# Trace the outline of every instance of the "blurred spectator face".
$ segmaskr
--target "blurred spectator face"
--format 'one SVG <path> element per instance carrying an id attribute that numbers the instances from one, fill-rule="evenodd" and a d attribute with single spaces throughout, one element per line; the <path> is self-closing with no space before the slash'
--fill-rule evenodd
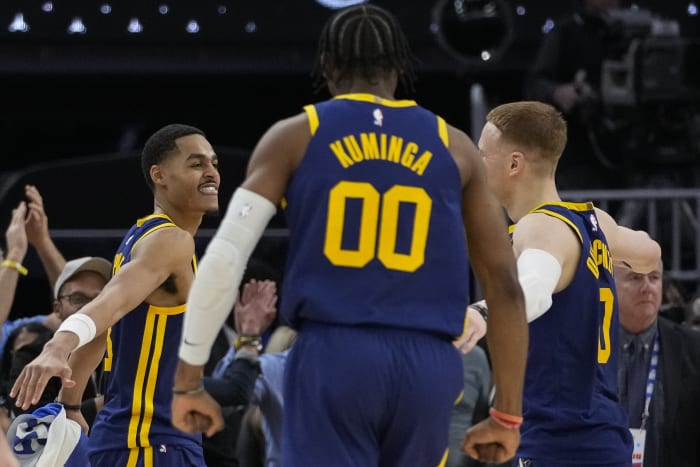
<path id="1" fill-rule="evenodd" d="M 663 279 L 662 264 L 660 263 L 648 274 L 637 273 L 624 266 L 615 266 L 615 278 L 621 325 L 630 332 L 638 333 L 648 328 L 656 319 L 662 300 Z"/>
<path id="2" fill-rule="evenodd" d="M 36 333 L 28 330 L 27 327 L 22 327 L 14 340 L 13 345 L 11 351 L 15 352 L 22 347 L 33 342 L 40 336 Z"/>
<path id="3" fill-rule="evenodd" d="M 45 338 L 37 337 L 32 341 L 18 348 L 13 355 L 10 371 L 9 388 L 14 385 L 23 368 L 40 354 L 44 345 L 48 340 L 49 336 L 45 336 Z M 57 377 L 52 377 L 47 384 L 37 404 L 32 405 L 26 410 L 24 410 L 14 404 L 14 400 L 12 400 L 12 410 L 15 416 L 24 413 L 30 413 L 36 409 L 48 403 L 55 401 L 61 389 L 61 379 Z"/>
<path id="4" fill-rule="evenodd" d="M 106 284 L 105 278 L 98 273 L 91 271 L 83 271 L 76 274 L 64 283 L 57 298 L 54 302 L 54 312 L 57 313 L 60 319 L 64 320 L 69 316 L 75 313 L 92 300 L 99 294 Z"/>
<path id="5" fill-rule="evenodd" d="M 694 329 L 700 331 L 700 298 L 696 298 L 692 303 L 691 310 L 691 315 L 689 319 L 689 325 Z"/>

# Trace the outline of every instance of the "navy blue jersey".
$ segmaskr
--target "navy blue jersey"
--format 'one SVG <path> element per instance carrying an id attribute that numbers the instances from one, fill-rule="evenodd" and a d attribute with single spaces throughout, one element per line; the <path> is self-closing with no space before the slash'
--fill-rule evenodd
<path id="1" fill-rule="evenodd" d="M 98 414 L 90 435 L 90 451 L 131 449 L 133 456 L 140 454 L 138 448 L 177 444 L 199 448 L 201 436 L 184 433 L 171 425 L 171 410 L 172 390 L 185 308 L 185 304 L 174 307 L 157 307 L 144 302 L 128 313 L 108 330 L 106 357 L 104 361 L 106 387 L 104 408 Z M 158 229 L 176 227 L 170 218 L 163 214 L 156 214 L 138 220 L 125 236 L 115 255 L 113 275 L 118 274 L 120 269 L 131 260 L 132 249 L 142 239 Z M 127 465 L 136 465 L 136 457 L 132 460 Z M 197 265 L 193 257 L 193 269 Z"/>
<path id="2" fill-rule="evenodd" d="M 600 228 L 592 203 L 561 203 L 543 204 L 531 211 L 552 216 L 566 223 L 578 237 L 582 245 L 581 256 L 572 282 L 563 290 L 552 295 L 553 303 L 548 312 L 529 324 L 529 350 L 524 391 L 522 437 L 519 453 L 521 457 L 570 465 L 607 464 L 625 465 L 631 461 L 631 439 L 625 414 L 618 402 L 617 389 L 618 343 L 619 322 L 611 255 L 604 235 Z"/>
<path id="3" fill-rule="evenodd" d="M 461 334 L 469 296 L 467 252 L 461 208 L 462 190 L 458 168 L 447 148 L 449 144 L 445 121 L 412 101 L 390 101 L 366 94 L 343 95 L 305 108 L 312 136 L 304 156 L 285 193 L 286 213 L 290 234 L 289 254 L 281 305 L 281 316 L 294 327 L 304 320 L 337 324 L 400 327 L 453 336 Z"/>

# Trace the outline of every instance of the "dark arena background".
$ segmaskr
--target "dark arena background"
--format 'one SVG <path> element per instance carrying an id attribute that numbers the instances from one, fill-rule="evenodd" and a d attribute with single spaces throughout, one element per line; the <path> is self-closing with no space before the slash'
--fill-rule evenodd
<path id="1" fill-rule="evenodd" d="M 231 193 L 242 180 L 249 153 L 260 136 L 274 121 L 301 111 L 302 105 L 328 97 L 326 90 L 314 91 L 310 76 L 321 26 L 335 7 L 354 2 L 338 0 L 165 0 L 158 2 L 147 0 L 6 0 L 0 3 L 0 58 L 2 157 L 0 164 L 0 214 L 4 231 L 11 209 L 23 198 L 22 187 L 27 183 L 35 184 L 43 195 L 53 237 L 67 258 L 89 254 L 111 257 L 124 230 L 139 216 L 152 212 L 152 197 L 141 177 L 138 151 L 149 134 L 167 123 L 182 122 L 203 128 L 219 153 L 222 173 L 221 206 L 224 211 Z M 413 99 L 470 133 L 471 86 L 479 82 L 489 105 L 523 98 L 523 81 L 542 40 L 560 18 L 574 10 L 577 0 L 400 0 L 372 1 L 393 11 L 402 23 L 417 59 L 417 83 Z M 646 1 L 625 4 L 630 9 L 648 9 L 658 16 L 679 22 L 687 63 L 697 63 L 697 40 L 699 29 L 698 2 L 685 0 Z M 51 297 L 38 260 L 30 247 L 27 259 L 29 278 L 20 280 L 13 316 L 48 312 Z M 280 265 L 284 255 L 284 222 L 278 217 L 256 253 Z M 205 221 L 199 240 L 200 254 L 219 220 L 214 218 Z M 700 83 L 697 68 L 687 67 L 685 81 Z"/>

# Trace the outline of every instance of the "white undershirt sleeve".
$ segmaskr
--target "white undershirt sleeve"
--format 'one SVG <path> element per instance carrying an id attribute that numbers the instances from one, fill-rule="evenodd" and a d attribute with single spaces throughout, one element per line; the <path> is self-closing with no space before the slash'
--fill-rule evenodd
<path id="1" fill-rule="evenodd" d="M 526 304 L 527 321 L 531 322 L 543 315 L 552 306 L 552 297 L 562 273 L 562 269 L 558 260 L 546 250 L 530 248 L 524 250 L 517 259 L 518 276 L 523 292 Z"/>

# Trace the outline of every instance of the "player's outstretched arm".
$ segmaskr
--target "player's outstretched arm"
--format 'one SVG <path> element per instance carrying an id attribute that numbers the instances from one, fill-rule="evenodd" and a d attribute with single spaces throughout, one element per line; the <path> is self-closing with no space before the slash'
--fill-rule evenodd
<path id="1" fill-rule="evenodd" d="M 98 296 L 79 311 L 65 320 L 38 356 L 22 370 L 11 391 L 11 396 L 17 398 L 17 405 L 25 409 L 38 402 L 44 389 L 50 378 L 56 376 L 61 378 L 63 387 L 71 388 L 77 383 L 72 378 L 72 370 L 68 362 L 69 353 L 90 342 L 156 291 L 165 280 L 173 274 L 181 273 L 191 267 L 191 262 L 194 251 L 194 240 L 189 233 L 177 228 L 165 228 L 157 231 L 143 238 L 134 248 L 131 261 L 124 266 L 106 285 Z"/>
<path id="2" fill-rule="evenodd" d="M 596 207 L 596 214 L 608 242 L 614 261 L 626 263 L 633 271 L 644 274 L 651 272 L 658 264 L 661 259 L 661 249 L 659 245 L 655 240 L 651 238 L 647 232 L 640 230 L 634 230 L 620 225 L 606 212 Z"/>

